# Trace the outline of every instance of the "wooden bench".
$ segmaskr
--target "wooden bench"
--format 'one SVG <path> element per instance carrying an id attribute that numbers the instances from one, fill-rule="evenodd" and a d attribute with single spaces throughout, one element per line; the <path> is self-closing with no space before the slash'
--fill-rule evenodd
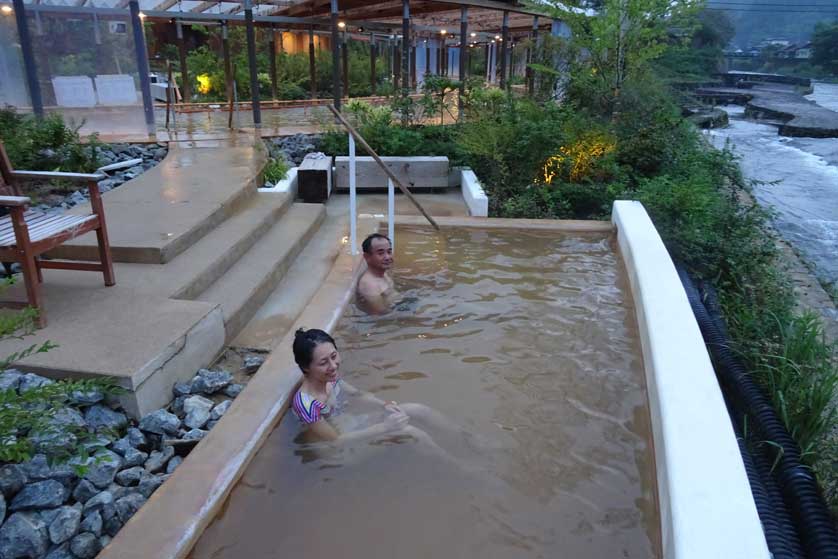
<path id="1" fill-rule="evenodd" d="M 7 156 L 2 142 L 0 142 L 0 208 L 5 208 L 9 214 L 0 217 L 0 259 L 9 271 L 11 262 L 19 262 L 22 268 L 27 296 L 27 303 L 0 301 L 0 306 L 9 306 L 19 308 L 30 306 L 38 310 L 38 327 L 45 327 L 46 320 L 40 286 L 43 281 L 42 269 L 65 269 L 102 272 L 106 286 L 114 285 L 115 281 L 102 201 L 97 182 L 104 178 L 104 174 L 89 174 L 53 172 L 20 171 L 14 170 Z M 58 179 L 87 184 L 93 213 L 85 215 L 57 214 L 27 209 L 31 199 L 24 196 L 17 181 L 29 179 L 54 180 Z M 90 231 L 96 231 L 98 241 L 100 263 L 49 260 L 40 259 L 42 254 L 67 241 Z"/>

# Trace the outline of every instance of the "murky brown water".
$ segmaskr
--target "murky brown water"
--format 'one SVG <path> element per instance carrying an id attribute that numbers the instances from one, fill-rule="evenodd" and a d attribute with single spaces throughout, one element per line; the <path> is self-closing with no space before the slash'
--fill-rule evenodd
<path id="1" fill-rule="evenodd" d="M 649 421 L 641 357 L 633 306 L 613 237 L 463 230 L 446 232 L 444 239 L 424 230 L 398 230 L 395 278 L 402 303 L 386 317 L 369 318 L 351 308 L 336 332 L 346 380 L 387 400 L 425 403 L 444 414 L 451 426 L 462 426 L 468 433 L 411 420 L 411 424 L 423 429 L 441 450 L 413 437 L 391 437 L 321 453 L 293 442 L 299 429 L 295 417 L 287 415 L 252 462 L 224 509 L 193 550 L 193 559 L 306 557 L 377 558 L 659 558 L 659 525 Z M 347 413 L 369 411 L 350 401 Z"/>

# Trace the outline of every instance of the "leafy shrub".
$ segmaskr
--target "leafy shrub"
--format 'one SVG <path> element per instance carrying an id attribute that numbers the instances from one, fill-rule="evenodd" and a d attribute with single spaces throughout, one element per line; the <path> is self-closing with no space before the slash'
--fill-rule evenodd
<path id="1" fill-rule="evenodd" d="M 56 113 L 50 114 L 39 120 L 32 115 L 17 113 L 11 106 L 0 110 L 0 138 L 13 165 L 18 169 L 75 172 L 93 172 L 99 165 L 97 150 L 101 147 L 96 135 L 89 136 L 87 144 L 83 144 L 78 133 L 80 126 L 73 128 L 66 125 L 61 115 Z"/>
<path id="2" fill-rule="evenodd" d="M 265 181 L 275 184 L 280 181 L 285 179 L 290 166 L 284 159 L 273 158 L 268 161 L 263 172 Z"/>
<path id="3" fill-rule="evenodd" d="M 79 455 L 84 461 L 95 447 L 96 434 L 66 421 L 57 421 L 56 417 L 74 401 L 74 394 L 96 391 L 108 395 L 118 394 L 121 390 L 109 379 L 93 379 L 89 380 L 61 380 L 19 393 L 13 389 L 0 391 L 0 462 L 19 462 L 27 460 L 36 452 L 43 452 L 53 459 L 65 459 Z M 116 437 L 119 433 L 111 433 Z"/>

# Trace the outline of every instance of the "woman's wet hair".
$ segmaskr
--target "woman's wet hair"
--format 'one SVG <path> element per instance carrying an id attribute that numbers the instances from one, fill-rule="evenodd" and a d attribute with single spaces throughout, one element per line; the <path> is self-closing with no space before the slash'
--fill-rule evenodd
<path id="1" fill-rule="evenodd" d="M 304 372 L 310 366 L 315 348 L 322 343 L 330 343 L 337 349 L 334 339 L 325 331 L 318 329 L 307 329 L 300 328 L 295 333 L 295 338 L 293 344 L 293 351 L 295 361 Z"/>

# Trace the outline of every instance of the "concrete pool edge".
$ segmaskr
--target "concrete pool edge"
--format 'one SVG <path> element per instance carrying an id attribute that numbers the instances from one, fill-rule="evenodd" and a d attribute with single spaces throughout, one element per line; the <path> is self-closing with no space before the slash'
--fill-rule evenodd
<path id="1" fill-rule="evenodd" d="M 294 363 L 291 347 L 295 330 L 300 327 L 319 327 L 331 332 L 351 299 L 354 280 L 360 270 L 360 258 L 342 250 L 326 279 L 283 339 L 275 348 L 215 428 L 210 431 L 166 482 L 128 522 L 96 559 L 181 559 L 188 556 L 196 542 L 224 505 L 229 494 L 255 455 L 286 410 L 292 393 L 300 381 L 301 373 Z"/>
<path id="2" fill-rule="evenodd" d="M 662 552 L 664 558 L 748 557 L 756 559 L 770 556 L 735 436 L 716 377 L 697 324 L 673 263 L 644 207 L 637 201 L 616 201 L 613 208 L 612 220 L 617 230 L 617 241 L 628 273 L 639 326 L 651 416 L 661 523 Z"/>

